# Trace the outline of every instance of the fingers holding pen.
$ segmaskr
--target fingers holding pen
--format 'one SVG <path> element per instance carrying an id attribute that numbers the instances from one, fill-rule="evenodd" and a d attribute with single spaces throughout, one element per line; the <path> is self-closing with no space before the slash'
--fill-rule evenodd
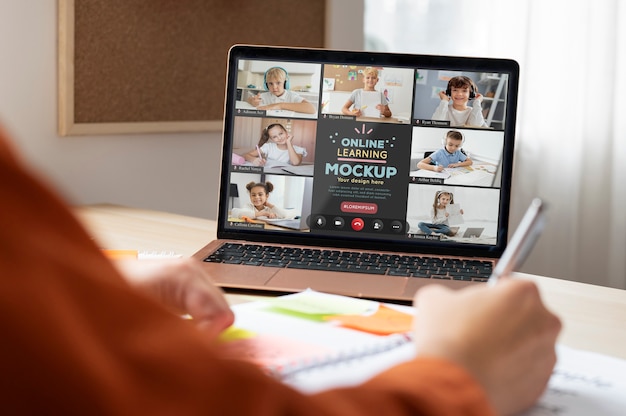
<path id="1" fill-rule="evenodd" d="M 419 355 L 441 357 L 457 363 L 465 368 L 482 384 L 495 407 L 505 414 L 522 410 L 534 403 L 546 387 L 556 361 L 555 344 L 561 329 L 561 321 L 542 302 L 538 288 L 533 282 L 509 278 L 500 280 L 495 286 L 475 286 L 455 291 L 436 285 L 431 285 L 419 290 L 414 299 L 419 312 L 416 321 L 415 338 Z"/>

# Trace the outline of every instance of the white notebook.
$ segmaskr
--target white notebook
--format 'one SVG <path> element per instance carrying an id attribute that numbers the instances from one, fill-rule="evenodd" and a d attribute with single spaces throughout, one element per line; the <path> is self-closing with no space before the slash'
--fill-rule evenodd
<path id="1" fill-rule="evenodd" d="M 255 362 L 273 376 L 305 392 L 312 392 L 334 387 L 358 384 L 395 364 L 412 358 L 415 354 L 409 331 L 380 335 L 370 332 L 343 327 L 333 320 L 323 320 L 322 316 L 337 315 L 351 316 L 360 315 L 372 317 L 381 305 L 377 302 L 349 298 L 307 290 L 301 293 L 255 302 L 233 305 L 236 320 L 232 329 L 225 334 L 225 344 L 233 355 Z M 401 320 L 406 317 L 412 319 L 412 308 L 394 305 L 384 305 L 397 311 Z"/>
<path id="2" fill-rule="evenodd" d="M 224 336 L 233 354 L 256 362 L 270 374 L 302 392 L 311 393 L 331 388 L 356 385 L 397 364 L 412 359 L 416 353 L 409 331 L 382 335 L 340 326 L 336 321 L 319 319 L 324 315 L 347 316 L 371 316 L 383 306 L 411 316 L 415 310 L 411 307 L 387 304 L 306 290 L 300 293 L 232 306 L 236 316 L 235 327 Z M 623 415 L 626 407 L 626 360 L 557 345 L 558 361 L 546 391 L 533 408 L 522 416 L 586 416 L 591 414 L 607 416 Z M 389 320 L 400 328 L 406 323 L 400 314 L 397 321 Z"/>

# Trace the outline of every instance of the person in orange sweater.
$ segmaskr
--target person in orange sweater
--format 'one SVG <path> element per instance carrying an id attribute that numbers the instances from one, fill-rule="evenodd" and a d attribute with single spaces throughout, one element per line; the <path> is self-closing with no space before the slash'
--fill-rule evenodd
<path id="1" fill-rule="evenodd" d="M 479 286 L 452 292 L 434 284 L 419 291 L 414 299 L 419 309 L 415 328 L 416 358 L 386 371 L 359 386 L 305 395 L 269 377 L 252 364 L 224 356 L 215 340 L 218 334 L 233 323 L 233 315 L 223 295 L 193 258 L 117 264 L 106 258 L 87 234 L 62 200 L 19 161 L 0 131 L 0 199 L 2 206 L 0 221 L 0 329 L 2 335 L 0 397 L 3 414 L 57 414 L 244 415 L 380 415 L 476 415 L 513 414 L 531 406 L 544 391 L 556 360 L 555 344 L 561 325 L 559 319 L 542 304 L 537 287 L 529 281 L 505 279 L 493 287 Z M 179 312 L 191 313 L 197 325 L 180 319 Z"/>

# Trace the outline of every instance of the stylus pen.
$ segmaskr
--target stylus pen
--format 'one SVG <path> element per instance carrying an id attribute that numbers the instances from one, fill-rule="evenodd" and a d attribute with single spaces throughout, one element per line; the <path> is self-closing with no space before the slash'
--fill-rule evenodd
<path id="1" fill-rule="evenodd" d="M 492 285 L 496 284 L 500 277 L 509 275 L 520 267 L 524 262 L 541 233 L 545 224 L 545 205 L 540 198 L 535 198 L 531 203 L 514 234 L 493 271 L 488 280 L 488 285 Z"/>

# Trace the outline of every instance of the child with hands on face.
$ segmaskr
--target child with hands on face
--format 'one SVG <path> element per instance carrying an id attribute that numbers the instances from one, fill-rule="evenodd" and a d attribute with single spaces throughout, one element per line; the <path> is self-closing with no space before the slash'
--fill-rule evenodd
<path id="1" fill-rule="evenodd" d="M 308 154 L 304 147 L 298 146 L 293 144 L 293 137 L 281 123 L 273 123 L 263 130 L 261 137 L 256 148 L 245 154 L 244 158 L 255 166 L 265 166 L 270 161 L 274 163 L 284 163 L 296 166 L 301 164 L 303 158 Z"/>

